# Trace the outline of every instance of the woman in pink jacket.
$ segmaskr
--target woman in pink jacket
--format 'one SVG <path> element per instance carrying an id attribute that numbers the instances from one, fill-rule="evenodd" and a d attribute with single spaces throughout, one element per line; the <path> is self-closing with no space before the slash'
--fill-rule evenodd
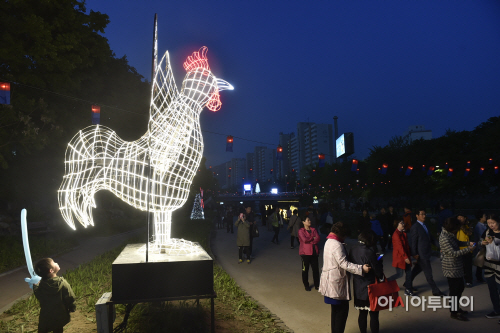
<path id="1" fill-rule="evenodd" d="M 311 290 L 308 279 L 309 270 L 309 266 L 311 266 L 312 270 L 315 289 L 318 290 L 320 281 L 319 276 L 319 267 L 318 263 L 319 251 L 318 245 L 320 238 L 316 229 L 311 227 L 311 221 L 308 216 L 302 223 L 303 227 L 298 232 L 298 237 L 300 242 L 299 253 L 302 259 L 302 279 L 306 292 Z"/>
<path id="2" fill-rule="evenodd" d="M 348 231 L 342 222 L 337 222 L 332 226 L 331 231 L 327 238 L 324 249 L 324 258 L 319 291 L 324 297 L 324 302 L 331 305 L 331 333 L 343 333 L 345 328 L 349 310 L 349 306 L 348 302 L 351 298 L 350 293 L 349 273 L 360 275 L 369 272 L 371 268 L 367 265 L 360 265 L 351 263 L 347 259 L 347 253 L 344 242 L 345 237 L 348 235 Z"/>
<path id="3" fill-rule="evenodd" d="M 298 232 L 298 237 L 300 242 L 299 253 L 302 259 L 302 280 L 306 291 L 311 291 L 308 279 L 309 267 L 311 265 L 313 274 L 314 286 L 317 291 L 319 288 L 319 268 L 318 264 L 319 250 L 318 245 L 320 238 L 316 229 L 311 227 L 311 221 L 308 216 L 302 223 L 303 227 Z"/>

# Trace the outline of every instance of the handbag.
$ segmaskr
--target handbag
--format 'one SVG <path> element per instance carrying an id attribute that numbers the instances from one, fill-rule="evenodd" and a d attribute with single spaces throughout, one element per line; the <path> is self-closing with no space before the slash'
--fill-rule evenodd
<path id="1" fill-rule="evenodd" d="M 486 256 L 485 254 L 486 259 L 493 261 L 500 261 L 500 245 L 497 245 L 495 241 L 495 239 L 493 242 L 487 245 L 486 246 Z"/>
<path id="2" fill-rule="evenodd" d="M 473 260 L 473 265 L 479 267 L 483 267 L 484 265 L 485 259 L 485 255 L 486 251 L 485 248 L 482 248 L 476 255 L 474 259 Z"/>
<path id="3" fill-rule="evenodd" d="M 256 223 L 254 223 L 252 227 L 252 237 L 254 238 L 259 237 L 259 231 Z"/>
<path id="4" fill-rule="evenodd" d="M 384 274 L 384 279 L 381 283 L 376 278 L 375 283 L 368 285 L 368 293 L 370 305 L 370 311 L 378 311 L 393 308 L 399 296 L 398 292 L 400 289 L 398 285 L 396 280 L 388 281 Z M 387 298 L 387 304 L 384 306 L 379 305 L 379 298 L 384 296 Z M 401 301 L 398 305 L 402 305 Z"/>

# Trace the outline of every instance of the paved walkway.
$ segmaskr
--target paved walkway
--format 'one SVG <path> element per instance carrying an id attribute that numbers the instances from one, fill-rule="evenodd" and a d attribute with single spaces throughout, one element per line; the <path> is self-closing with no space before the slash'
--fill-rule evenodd
<path id="1" fill-rule="evenodd" d="M 54 258 L 61 268 L 61 275 L 67 270 L 75 268 L 82 264 L 91 260 L 98 255 L 110 250 L 120 245 L 127 239 L 133 236 L 141 233 L 145 233 L 145 229 L 140 229 L 107 237 L 97 237 L 89 239 L 85 241 L 75 249 Z M 29 277 L 29 273 L 26 267 L 23 267 L 4 273 L 0 275 L 0 314 L 7 310 L 19 299 L 28 297 L 31 293 L 31 290 L 26 282 L 24 282 L 24 278 Z"/>
<path id="2" fill-rule="evenodd" d="M 245 291 L 279 317 L 291 329 L 296 333 L 330 332 L 330 306 L 323 303 L 323 296 L 313 289 L 310 293 L 305 291 L 301 279 L 301 263 L 297 246 L 293 251 L 290 247 L 290 236 L 285 227 L 280 232 L 280 246 L 270 242 L 273 233 L 260 226 L 261 236 L 254 239 L 254 256 L 256 257 L 251 264 L 238 264 L 238 251 L 236 245 L 236 229 L 233 235 L 222 229 L 218 229 L 211 245 L 215 258 Z M 408 312 L 403 308 L 398 308 L 392 311 L 385 310 L 380 312 L 380 326 L 381 332 L 435 332 L 495 332 L 500 330 L 498 319 L 488 319 L 483 316 L 492 311 L 492 307 L 486 283 L 465 289 L 463 296 L 473 296 L 474 311 L 469 314 L 470 322 L 462 322 L 451 319 L 448 309 L 427 310 L 423 312 L 421 308 L 408 305 Z M 448 293 L 447 279 L 443 276 L 439 259 L 435 258 L 432 263 L 434 279 L 442 291 Z M 351 300 L 349 316 L 345 332 L 359 332 L 357 321 L 358 313 Z M 414 287 L 419 288 L 419 296 L 433 296 L 426 281 L 423 272 L 414 280 Z M 392 264 L 392 253 L 386 253 L 384 260 L 384 271 L 388 277 L 396 272 Z M 320 244 L 322 250 L 326 236 L 322 235 L 323 240 Z M 404 278 L 398 280 L 401 287 Z M 310 284 L 312 285 L 312 273 L 310 273 Z M 352 244 L 356 241 L 350 240 L 347 244 Z M 405 296 L 400 292 L 406 305 Z M 319 261 L 322 267 L 322 254 Z M 470 307 L 463 308 L 470 311 Z"/>

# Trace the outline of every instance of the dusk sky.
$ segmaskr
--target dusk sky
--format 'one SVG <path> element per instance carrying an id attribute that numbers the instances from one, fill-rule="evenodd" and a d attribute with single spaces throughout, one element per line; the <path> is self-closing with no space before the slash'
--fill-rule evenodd
<path id="1" fill-rule="evenodd" d="M 369 155 L 369 148 L 375 145 L 385 146 L 394 135 L 402 135 L 409 125 L 422 125 L 431 130 L 434 138 L 442 136 L 447 129 L 470 130 L 491 117 L 500 115 L 500 0 L 431 0 L 409 1 L 394 0 L 304 1 L 116 1 L 92 0 L 86 2 L 87 9 L 108 14 L 111 21 L 104 33 L 117 57 L 126 55 L 131 65 L 149 81 L 151 73 L 151 54 L 154 14 L 158 13 L 158 39 L 159 57 L 169 50 L 177 86 L 181 85 L 185 72 L 181 65 L 189 54 L 203 46 L 209 47 L 207 58 L 215 75 L 232 83 L 236 90 L 221 92 L 222 109 L 216 113 L 204 108 L 201 118 L 207 164 L 214 166 L 253 151 L 254 146 L 263 145 L 248 140 L 266 143 L 271 147 L 277 147 L 279 132 L 296 132 L 298 122 L 333 123 L 333 116 L 339 116 L 339 133 L 354 132 L 356 157 L 363 159 Z M 246 139 L 234 139 L 234 153 L 225 153 L 225 142 L 227 134 Z"/>

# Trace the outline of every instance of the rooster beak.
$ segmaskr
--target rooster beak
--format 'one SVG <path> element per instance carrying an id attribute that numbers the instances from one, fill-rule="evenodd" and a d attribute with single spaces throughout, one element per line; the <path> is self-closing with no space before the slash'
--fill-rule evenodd
<path id="1" fill-rule="evenodd" d="M 217 78 L 217 82 L 218 88 L 219 91 L 228 90 L 234 90 L 234 88 L 231 84 L 224 80 L 219 78 Z"/>

